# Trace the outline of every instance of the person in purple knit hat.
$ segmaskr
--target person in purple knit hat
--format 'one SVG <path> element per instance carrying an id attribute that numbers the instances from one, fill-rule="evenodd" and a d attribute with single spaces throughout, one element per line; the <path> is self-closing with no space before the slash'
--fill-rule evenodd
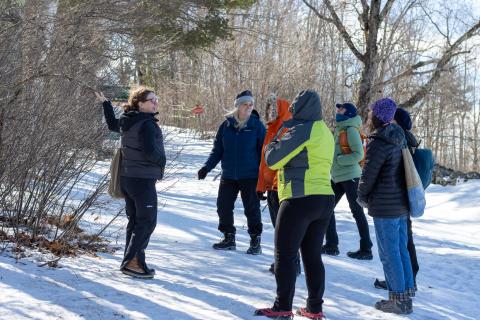
<path id="1" fill-rule="evenodd" d="M 363 207 L 368 209 L 368 214 L 373 217 L 379 256 L 382 263 L 389 295 L 387 300 L 382 300 L 376 303 L 375 307 L 383 312 L 401 314 L 408 314 L 413 311 L 412 298 L 415 294 L 413 275 L 407 244 L 407 221 L 409 210 L 402 153 L 402 149 L 406 147 L 405 135 L 402 128 L 392 123 L 397 107 L 396 102 L 389 98 L 384 98 L 375 102 L 370 108 L 368 117 L 375 130 L 370 136 L 367 148 L 365 163 L 359 183 L 357 194 L 357 202 Z"/>

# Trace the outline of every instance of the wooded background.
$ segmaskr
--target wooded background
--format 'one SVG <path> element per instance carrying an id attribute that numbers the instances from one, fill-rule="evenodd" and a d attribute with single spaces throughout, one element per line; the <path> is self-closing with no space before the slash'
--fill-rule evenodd
<path id="1" fill-rule="evenodd" d="M 475 1 L 421 0 L 257 0 L 196 0 L 190 1 L 132 0 L 1 0 L 0 5 L 0 205 L 1 219 L 17 227 L 26 226 L 33 230 L 32 238 L 41 233 L 46 221 L 61 227 L 54 237 L 66 237 L 87 210 L 96 204 L 107 183 L 104 178 L 80 200 L 71 202 L 71 193 L 92 173 L 98 160 L 105 159 L 103 152 L 108 133 L 101 119 L 101 107 L 95 103 L 93 91 L 104 91 L 111 99 L 120 97 L 119 90 L 141 84 L 154 88 L 159 98 L 160 116 L 163 124 L 215 132 L 225 113 L 232 109 L 236 93 L 251 89 L 256 99 L 256 107 L 263 116 L 267 97 L 273 92 L 290 101 L 301 89 L 312 88 L 319 92 L 328 126 L 334 127 L 335 103 L 351 101 L 358 105 L 361 116 L 365 116 L 368 105 L 380 97 L 390 96 L 412 113 L 415 132 L 422 141 L 422 145 L 433 150 L 438 163 L 462 171 L 479 170 L 480 117 L 479 78 L 480 10 Z M 196 118 L 190 111 L 197 104 L 204 105 L 206 113 Z"/>

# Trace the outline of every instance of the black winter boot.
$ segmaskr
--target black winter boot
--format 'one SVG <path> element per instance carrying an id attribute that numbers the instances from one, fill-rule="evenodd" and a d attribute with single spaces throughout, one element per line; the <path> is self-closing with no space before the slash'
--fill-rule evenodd
<path id="1" fill-rule="evenodd" d="M 388 290 L 387 285 L 385 280 L 380 280 L 377 278 L 374 283 L 374 287 L 378 289 Z"/>
<path id="2" fill-rule="evenodd" d="M 251 239 L 250 242 L 250 246 L 247 251 L 246 253 L 248 254 L 255 255 L 259 255 L 262 253 L 261 244 L 260 246 L 261 240 L 261 236 L 257 234 L 255 235 L 250 235 Z"/>
<path id="3" fill-rule="evenodd" d="M 409 314 L 413 312 L 413 310 L 412 299 L 408 299 L 400 300 L 394 299 L 392 300 L 382 300 L 378 302 L 375 304 L 375 308 L 386 313 L 403 314 Z"/>
<path id="4" fill-rule="evenodd" d="M 338 247 L 332 247 L 325 245 L 323 245 L 322 248 L 322 254 L 325 254 L 333 256 L 338 256 L 340 252 L 339 251 Z"/>
<path id="5" fill-rule="evenodd" d="M 224 238 L 218 243 L 213 244 L 213 248 L 217 250 L 236 250 L 235 233 L 224 233 Z"/>
<path id="6" fill-rule="evenodd" d="M 352 252 L 347 252 L 347 256 L 353 259 L 364 260 L 372 260 L 373 258 L 372 251 L 370 250 L 361 250 L 360 248 L 360 250 Z"/>

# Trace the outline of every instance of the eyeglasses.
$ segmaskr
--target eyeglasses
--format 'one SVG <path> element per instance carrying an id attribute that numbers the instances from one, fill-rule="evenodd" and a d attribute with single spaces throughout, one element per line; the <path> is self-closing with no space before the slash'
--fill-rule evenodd
<path id="1" fill-rule="evenodd" d="M 144 100 L 147 101 L 151 101 L 153 103 L 157 103 L 158 102 L 158 98 L 156 97 L 153 98 Z"/>

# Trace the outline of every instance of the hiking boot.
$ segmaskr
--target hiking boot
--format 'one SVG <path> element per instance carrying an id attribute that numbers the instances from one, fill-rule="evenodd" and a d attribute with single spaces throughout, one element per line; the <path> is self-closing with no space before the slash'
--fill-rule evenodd
<path id="1" fill-rule="evenodd" d="M 135 256 L 134 258 L 129 261 L 121 271 L 123 273 L 132 277 L 146 279 L 150 279 L 154 277 L 155 271 L 152 269 L 145 270 L 139 263 L 137 257 Z M 153 270 L 153 272 L 150 271 Z"/>
<path id="2" fill-rule="evenodd" d="M 337 246 L 333 247 L 325 245 L 323 246 L 322 247 L 322 251 L 321 249 L 322 254 L 325 254 L 333 256 L 338 256 L 340 252 Z"/>
<path id="3" fill-rule="evenodd" d="M 235 235 L 235 233 L 224 233 L 224 238 L 218 243 L 213 244 L 213 248 L 217 250 L 236 250 Z"/>
<path id="4" fill-rule="evenodd" d="M 261 240 L 261 236 L 259 235 L 250 235 L 251 239 L 250 242 L 250 246 L 247 251 L 246 253 L 248 254 L 255 255 L 259 255 L 262 253 L 261 244 L 260 246 Z"/>
<path id="5" fill-rule="evenodd" d="M 387 289 L 387 284 L 385 280 L 382 280 L 376 279 L 374 283 L 374 287 L 378 289 L 388 290 Z"/>
<path id="6" fill-rule="evenodd" d="M 375 308 L 386 313 L 403 314 L 409 314 L 413 312 L 413 310 L 412 299 L 404 300 L 399 300 L 393 299 L 395 300 L 382 300 L 378 302 L 375 304 Z"/>
<path id="7" fill-rule="evenodd" d="M 325 320 L 326 318 L 323 312 L 316 313 L 312 313 L 307 310 L 307 308 L 301 308 L 297 310 L 296 314 L 303 317 L 310 319 L 317 320 Z"/>
<path id="8" fill-rule="evenodd" d="M 294 319 L 294 315 L 292 311 L 282 311 L 278 310 L 274 307 L 272 308 L 267 308 L 259 309 L 255 310 L 254 315 L 255 316 L 262 316 L 267 317 L 271 319 L 282 320 L 290 320 Z"/>
<path id="9" fill-rule="evenodd" d="M 347 252 L 347 256 L 353 259 L 364 260 L 372 260 L 373 258 L 372 251 L 370 250 L 361 250 L 360 248 L 360 250 L 352 252 Z"/>

